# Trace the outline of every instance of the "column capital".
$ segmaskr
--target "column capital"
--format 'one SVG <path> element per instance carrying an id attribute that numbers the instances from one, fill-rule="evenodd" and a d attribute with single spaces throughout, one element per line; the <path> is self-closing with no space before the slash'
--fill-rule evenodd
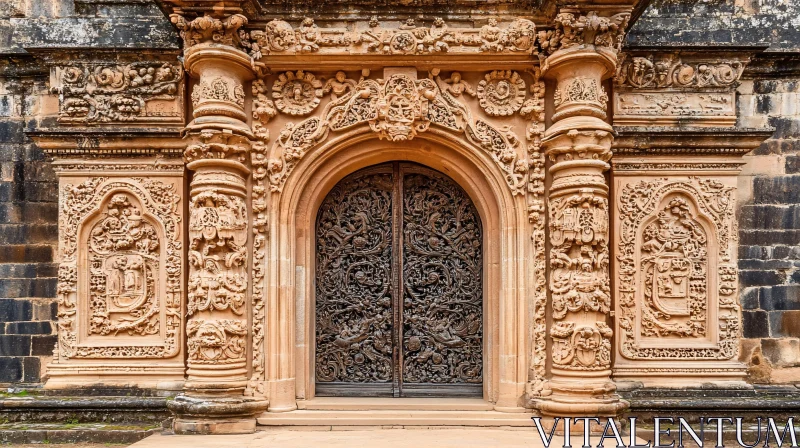
<path id="1" fill-rule="evenodd" d="M 629 8 L 601 11 L 572 8 L 561 8 L 554 20 L 554 29 L 538 33 L 538 41 L 544 57 L 542 61 L 542 73 L 545 78 L 556 79 L 558 75 L 556 68 L 568 63 L 584 64 L 594 59 L 606 67 L 606 71 L 600 76 L 604 79 L 612 76 L 617 63 L 617 56 L 624 41 L 625 31 L 631 16 Z"/>

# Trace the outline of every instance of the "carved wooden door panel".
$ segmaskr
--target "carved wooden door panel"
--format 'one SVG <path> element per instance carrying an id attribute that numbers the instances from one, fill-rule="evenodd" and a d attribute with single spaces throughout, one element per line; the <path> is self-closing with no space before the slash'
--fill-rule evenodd
<path id="1" fill-rule="evenodd" d="M 323 202 L 317 217 L 316 238 L 316 396 L 481 396 L 483 375 L 482 230 L 477 211 L 464 191 L 454 182 L 440 173 L 412 164 L 394 163 L 369 168 L 349 176 L 336 185 Z"/>

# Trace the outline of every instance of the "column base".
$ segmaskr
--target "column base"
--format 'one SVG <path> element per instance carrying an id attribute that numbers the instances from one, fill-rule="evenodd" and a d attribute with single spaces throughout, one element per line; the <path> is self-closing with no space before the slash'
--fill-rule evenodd
<path id="1" fill-rule="evenodd" d="M 166 404 L 175 417 L 173 423 L 173 429 L 176 434 L 246 434 L 255 432 L 256 426 L 255 416 L 264 412 L 268 406 L 268 401 L 254 398 L 244 397 L 193 397 L 182 395 Z"/>
<path id="2" fill-rule="evenodd" d="M 583 416 L 600 417 L 616 417 L 629 407 L 629 403 L 621 398 L 615 393 L 616 387 L 614 383 L 609 381 L 598 382 L 584 381 L 565 381 L 552 381 L 548 383 L 549 395 L 531 400 L 534 408 L 539 410 L 544 416 L 563 417 Z"/>

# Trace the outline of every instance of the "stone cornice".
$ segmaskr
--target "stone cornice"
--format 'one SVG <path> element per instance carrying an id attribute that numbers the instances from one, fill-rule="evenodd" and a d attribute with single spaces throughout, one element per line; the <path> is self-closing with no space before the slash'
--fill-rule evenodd
<path id="1" fill-rule="evenodd" d="M 689 154 L 696 155 L 722 155 L 741 156 L 756 148 L 775 131 L 771 128 L 684 128 L 641 126 L 614 126 L 617 136 L 612 146 L 612 152 L 616 155 L 622 154 L 629 155 L 637 154 L 644 155 L 654 155 L 658 154 L 669 155 Z"/>

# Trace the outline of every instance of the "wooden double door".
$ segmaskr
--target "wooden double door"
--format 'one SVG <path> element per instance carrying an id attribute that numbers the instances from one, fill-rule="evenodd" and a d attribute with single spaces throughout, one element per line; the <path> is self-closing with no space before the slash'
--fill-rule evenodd
<path id="1" fill-rule="evenodd" d="M 479 215 L 468 195 L 452 180 L 443 174 L 415 164 L 395 162 L 361 170 L 340 181 L 325 198 L 318 212 L 316 227 L 315 320 L 315 372 L 317 396 L 482 396 L 483 368 L 483 330 L 482 229 Z"/>

